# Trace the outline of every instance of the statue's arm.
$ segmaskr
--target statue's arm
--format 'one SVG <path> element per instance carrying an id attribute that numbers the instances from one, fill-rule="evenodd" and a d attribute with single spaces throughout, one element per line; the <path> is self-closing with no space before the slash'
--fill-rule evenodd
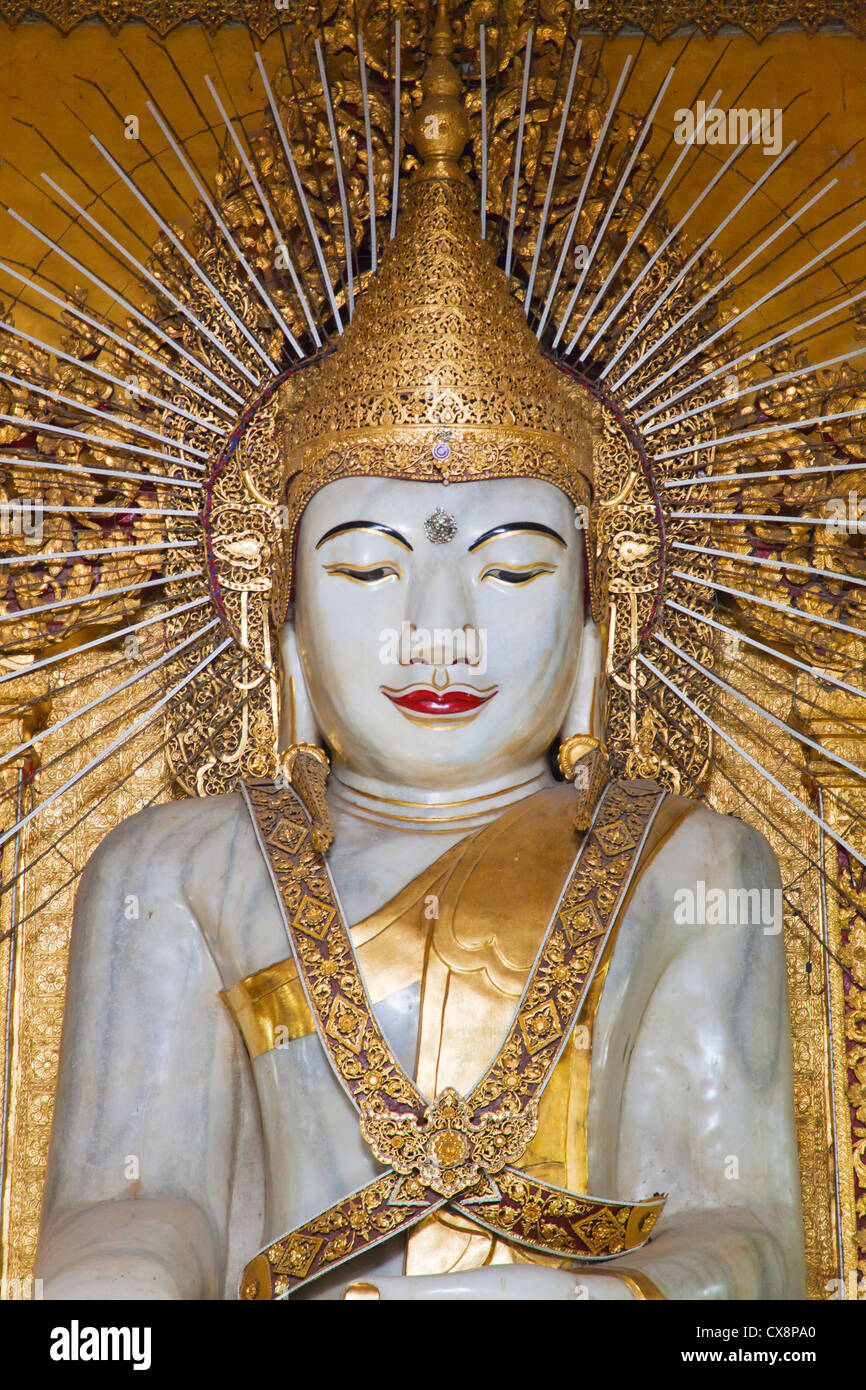
<path id="1" fill-rule="evenodd" d="M 130 819 L 109 836 L 86 868 L 77 896 L 56 1104 L 36 1271 L 47 1298 L 190 1299 L 221 1298 L 230 1206 L 241 1061 L 235 1035 L 218 999 L 220 977 L 183 893 L 183 823 L 174 807 L 165 807 Z"/>
<path id="2" fill-rule="evenodd" d="M 802 1222 L 792 1088 L 791 1048 L 784 944 L 780 918 L 774 922 L 666 923 L 671 955 L 642 1018 L 628 1064 L 619 1121 L 615 1163 L 616 1195 L 662 1190 L 670 1193 L 666 1211 L 650 1244 L 621 1263 L 644 1272 L 668 1299 L 784 1299 L 805 1297 Z M 744 913 L 730 911 L 730 890 L 761 888 L 767 910 L 781 886 L 777 861 L 764 837 L 738 821 L 700 810 L 687 819 L 667 863 L 658 865 L 658 883 L 696 890 L 697 879 L 729 892 L 729 918 Z"/>

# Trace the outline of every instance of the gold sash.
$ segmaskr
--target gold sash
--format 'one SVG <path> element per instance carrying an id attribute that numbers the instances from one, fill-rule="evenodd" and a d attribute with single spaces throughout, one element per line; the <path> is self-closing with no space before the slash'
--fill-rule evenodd
<path id="1" fill-rule="evenodd" d="M 400 1070 L 373 1016 L 358 964 L 323 861 L 309 846 L 307 817 L 294 796 L 265 782 L 249 784 L 244 792 L 284 910 L 309 1009 L 336 1074 L 361 1113 L 362 1131 L 379 1159 L 391 1166 L 384 1176 L 263 1250 L 246 1268 L 242 1297 L 278 1298 L 398 1231 L 427 1222 L 447 1203 L 459 1228 L 478 1231 L 480 1225 L 541 1257 L 606 1260 L 645 1243 L 664 1199 L 630 1203 L 599 1201 L 553 1185 L 531 1156 L 539 1131 L 538 1103 L 556 1068 L 581 1008 L 594 1010 L 609 959 L 612 934 L 656 818 L 662 831 L 681 817 L 678 799 L 668 797 L 664 815 L 657 817 L 665 795 L 652 783 L 617 783 L 607 789 L 569 876 L 576 841 L 562 823 L 574 810 L 567 789 L 556 788 L 528 799 L 445 855 L 437 866 L 444 890 L 427 949 L 416 1085 Z M 423 1228 L 410 1248 L 409 1272 L 430 1269 L 429 1236 Z M 512 1014 L 506 1038 L 481 1080 L 471 1089 L 473 1059 L 492 1053 Z M 515 1014 L 513 1006 L 537 950 L 541 922 L 547 917 L 550 925 Z M 573 1109 L 585 1122 L 588 1064 Z M 549 834 L 521 836 L 521 822 L 528 815 Z M 534 886 L 533 911 L 527 921 L 524 886 L 530 876 Z M 240 1015 L 244 1000 L 231 990 L 228 1001 Z M 562 1104 L 553 1107 L 560 1127 Z"/>

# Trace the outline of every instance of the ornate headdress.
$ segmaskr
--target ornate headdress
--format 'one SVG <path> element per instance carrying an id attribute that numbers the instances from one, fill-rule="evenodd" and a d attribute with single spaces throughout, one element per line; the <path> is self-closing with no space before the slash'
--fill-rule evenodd
<path id="1" fill-rule="evenodd" d="M 461 95 L 462 82 L 450 59 L 451 25 L 441 5 L 431 44 L 431 58 L 421 84 L 423 99 L 413 118 L 413 142 L 422 160 L 408 186 L 395 237 L 386 250 L 377 280 L 358 302 L 354 317 L 336 351 L 317 366 L 294 377 L 284 389 L 282 465 L 287 487 L 288 521 L 284 568 L 289 593 L 297 527 L 305 507 L 316 491 L 339 478 L 365 476 L 445 483 L 516 477 L 536 478 L 552 483 L 588 512 L 592 494 L 593 454 L 590 420 L 599 418 L 594 397 L 545 357 L 487 242 L 480 237 L 475 188 L 458 163 L 471 132 Z M 275 612 L 288 596 L 281 584 L 275 598 Z"/>

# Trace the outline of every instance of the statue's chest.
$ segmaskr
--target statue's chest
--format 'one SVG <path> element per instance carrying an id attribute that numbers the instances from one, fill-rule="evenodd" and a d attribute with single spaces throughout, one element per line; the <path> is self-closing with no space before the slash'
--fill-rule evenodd
<path id="1" fill-rule="evenodd" d="M 361 1134 L 357 1111 L 337 1078 L 322 1039 L 316 1031 L 293 961 L 289 959 L 236 985 L 226 996 L 252 1056 L 264 1137 L 268 1195 L 266 1223 L 268 1233 L 278 1233 L 301 1223 L 376 1177 L 381 1170 Z M 486 954 L 465 953 L 457 964 L 449 964 L 436 947 L 436 932 L 429 932 L 424 953 L 417 953 L 417 940 L 404 917 L 358 948 L 359 960 L 367 956 L 365 978 L 375 1018 L 396 1061 L 430 1099 L 452 1085 L 467 1095 L 500 1049 L 522 990 L 516 977 L 507 991 L 485 969 Z M 540 1099 L 538 1132 L 524 1160 L 558 1186 L 584 1187 L 586 1171 L 585 1123 L 591 1056 L 591 1022 L 581 1022 Z"/>
<path id="2" fill-rule="evenodd" d="M 269 1233 L 306 1222 L 381 1174 L 361 1132 L 356 1109 L 381 1072 L 397 1090 L 432 1099 L 452 1088 L 468 1100 L 485 1074 L 523 1092 L 528 1084 L 539 1107 L 537 1131 L 519 1161 L 547 1184 L 586 1192 L 586 1128 L 593 1021 L 607 966 L 611 914 L 638 860 L 640 843 L 614 805 L 577 857 L 567 837 L 550 833 L 569 807 L 560 795 L 546 797 L 540 808 L 552 823 L 523 834 L 520 824 L 493 827 L 431 866 L 385 907 L 352 929 L 350 945 L 326 866 L 304 854 L 304 825 L 274 816 L 271 798 L 252 796 L 262 844 L 269 856 L 293 954 L 241 981 L 225 994 L 253 1059 L 266 1147 Z M 399 1077 L 399 1070 L 416 1082 L 417 1091 Z"/>

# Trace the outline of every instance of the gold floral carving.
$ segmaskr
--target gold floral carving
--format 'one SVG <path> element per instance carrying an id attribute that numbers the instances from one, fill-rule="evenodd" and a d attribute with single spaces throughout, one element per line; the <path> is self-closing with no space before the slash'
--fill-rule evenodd
<path id="1" fill-rule="evenodd" d="M 320 23 L 322 11 L 307 0 L 291 0 L 286 10 L 277 10 L 272 0 L 129 0 L 44 0 L 33 5 L 24 0 L 5 0 L 0 6 L 0 19 L 13 26 L 25 19 L 42 18 L 66 34 L 80 24 L 98 18 L 116 33 L 128 22 L 144 23 L 163 36 L 181 23 L 198 22 L 212 30 L 224 24 L 246 24 L 256 37 L 265 38 L 282 23 L 306 23 L 312 28 Z M 583 20 L 612 35 L 624 26 L 636 27 L 660 39 L 691 22 L 712 36 L 723 26 L 736 26 L 759 40 L 779 25 L 796 20 L 811 34 L 822 24 L 837 23 L 860 35 L 866 32 L 862 8 L 855 0 L 782 0 L 756 5 L 745 0 L 657 0 L 649 4 L 636 0 L 592 0 Z M 425 29 L 426 4 L 395 4 L 393 8 L 408 29 Z M 506 33 L 518 31 L 521 19 L 520 6 L 504 3 Z M 387 18 L 388 8 L 367 1 L 356 7 L 371 26 L 377 10 Z M 493 19 L 497 7 L 471 0 L 463 8 Z M 353 6 L 335 7 L 343 24 L 352 23 Z M 333 9 L 328 8 L 326 24 L 336 27 Z"/>

